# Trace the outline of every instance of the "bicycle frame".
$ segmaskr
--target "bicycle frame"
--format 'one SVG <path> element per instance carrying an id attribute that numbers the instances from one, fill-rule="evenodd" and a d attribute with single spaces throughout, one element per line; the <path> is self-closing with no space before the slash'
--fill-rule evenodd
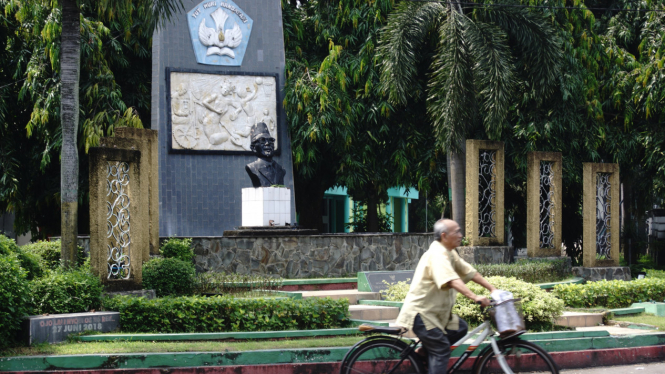
<path id="1" fill-rule="evenodd" d="M 480 325 L 468 333 L 462 338 L 456 342 L 451 347 L 451 352 L 472 336 L 480 331 L 481 331 L 479 335 L 466 350 L 455 363 L 447 372 L 447 374 L 452 374 L 460 367 L 485 339 L 489 337 L 490 344 L 501 367 L 505 374 L 514 374 L 508 365 L 503 355 L 500 351 L 496 339 L 492 336 L 493 332 L 491 328 L 490 321 L 486 320 Z"/>

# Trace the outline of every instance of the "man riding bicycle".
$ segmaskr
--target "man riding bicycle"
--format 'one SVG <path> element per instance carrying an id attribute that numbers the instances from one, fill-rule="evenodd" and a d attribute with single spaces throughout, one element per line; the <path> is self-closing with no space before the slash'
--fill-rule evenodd
<path id="1" fill-rule="evenodd" d="M 458 292 L 484 306 L 490 306 L 489 298 L 475 294 L 464 284 L 471 280 L 484 287 L 492 293 L 497 289 L 486 281 L 472 266 L 462 259 L 454 249 L 460 245 L 462 237 L 459 225 L 455 221 L 448 219 L 441 219 L 434 224 L 435 240 L 419 260 L 411 285 L 396 323 L 415 332 L 428 356 L 429 374 L 445 374 L 451 353 L 451 345 L 466 335 L 468 327 L 466 322 L 451 312 Z"/>

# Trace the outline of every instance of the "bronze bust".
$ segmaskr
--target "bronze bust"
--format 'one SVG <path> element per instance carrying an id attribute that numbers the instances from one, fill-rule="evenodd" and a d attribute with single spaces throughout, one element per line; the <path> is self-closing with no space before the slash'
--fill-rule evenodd
<path id="1" fill-rule="evenodd" d="M 275 139 L 271 136 L 266 124 L 261 122 L 252 126 L 250 134 L 251 143 L 250 148 L 257 156 L 258 160 L 247 165 L 245 168 L 255 188 L 262 187 L 269 187 L 273 185 L 283 185 L 285 172 L 284 168 L 272 159 L 274 152 L 274 147 Z"/>

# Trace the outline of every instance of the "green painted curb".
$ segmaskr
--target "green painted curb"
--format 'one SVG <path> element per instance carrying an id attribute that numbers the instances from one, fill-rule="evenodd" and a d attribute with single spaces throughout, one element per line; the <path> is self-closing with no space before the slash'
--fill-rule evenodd
<path id="1" fill-rule="evenodd" d="M 303 285 L 325 284 L 348 283 L 357 283 L 359 279 L 355 278 L 320 278 L 316 279 L 293 279 L 283 280 L 282 285 Z"/>
<path id="2" fill-rule="evenodd" d="M 394 301 L 380 300 L 366 300 L 362 299 L 364 300 L 358 300 L 358 304 L 367 305 L 383 306 L 396 307 L 400 308 L 403 306 L 403 302 Z"/>
<path id="3" fill-rule="evenodd" d="M 0 358 L 0 371 L 33 371 L 56 370 L 93 369 L 144 369 L 159 367 L 201 367 L 239 365 L 250 365 L 341 361 L 350 347 L 330 348 L 299 350 L 271 350 L 244 352 L 226 352 L 222 353 L 200 352 L 177 353 L 96 355 L 44 356 Z"/>
<path id="4" fill-rule="evenodd" d="M 357 288 L 359 292 L 372 292 L 371 288 L 367 279 L 366 274 L 365 272 L 358 272 L 357 275 Z"/>
<path id="5" fill-rule="evenodd" d="M 335 362 L 341 361 L 350 347 L 338 347 L 334 348 L 301 349 L 293 350 L 271 350 L 240 352 L 219 352 L 215 353 L 205 352 L 165 353 L 85 355 L 0 357 L 0 371 L 32 371 L 55 370 L 96 369 L 136 369 L 160 367 L 200 367 L 238 365 L 260 365 L 265 364 Z M 531 341 L 551 352 L 597 349 L 625 348 L 660 345 L 665 344 L 665 334 L 643 334 L 645 335 L 627 336 L 585 337 L 571 339 L 533 340 Z M 452 352 L 452 357 L 458 357 L 466 348 L 462 346 Z M 475 351 L 477 355 L 488 343 L 484 343 Z"/>
<path id="6" fill-rule="evenodd" d="M 645 312 L 645 308 L 643 307 L 628 307 L 630 308 L 625 308 L 611 309 L 607 311 L 615 315 L 622 315 L 637 314 Z"/>
<path id="7" fill-rule="evenodd" d="M 665 303 L 659 302 L 642 302 L 640 303 L 634 303 L 630 306 L 633 307 L 642 307 L 644 308 L 646 313 L 654 314 L 655 315 L 660 317 L 664 317 L 665 315 Z"/>
<path id="8" fill-rule="evenodd" d="M 306 330 L 271 331 L 259 332 L 231 332 L 209 333 L 184 333 L 162 334 L 110 334 L 88 335 L 77 337 L 77 340 L 86 342 L 93 341 L 196 341 L 213 340 L 236 339 L 251 340 L 255 339 L 290 338 L 306 337 L 352 335 L 361 334 L 356 327 L 351 328 Z M 537 340 L 560 339 L 609 336 L 608 331 L 575 331 L 532 333 L 523 334 L 521 338 L 525 340 Z M 376 326 L 388 326 L 388 323 L 382 322 L 359 320 L 352 320 L 352 324 L 357 326 L 364 323 L 372 324 Z"/>
<path id="9" fill-rule="evenodd" d="M 538 284 L 538 286 L 542 289 L 549 289 L 553 288 L 557 285 L 564 284 L 581 284 L 585 282 L 584 278 L 580 278 L 578 277 L 573 279 L 559 282 L 543 283 Z"/>
<path id="10" fill-rule="evenodd" d="M 609 332 L 605 330 L 598 330 L 596 331 L 555 331 L 551 332 L 531 333 L 526 333 L 520 336 L 524 340 L 539 340 L 562 339 L 567 339 L 589 337 L 605 337 L 610 336 Z"/>
<path id="11" fill-rule="evenodd" d="M 341 328 L 339 329 L 302 330 L 280 331 L 248 332 L 197 333 L 152 334 L 106 334 L 81 336 L 76 339 L 84 342 L 93 341 L 188 341 L 236 339 L 244 339 L 248 340 L 259 339 L 284 338 L 289 337 L 307 337 L 326 336 L 349 335 L 361 334 L 357 328 Z"/>
<path id="12" fill-rule="evenodd" d="M 389 327 L 390 324 L 387 322 L 381 322 L 368 320 L 354 319 L 350 319 L 352 326 L 356 326 L 355 327 L 359 326 L 363 324 L 368 324 L 376 326 Z"/>

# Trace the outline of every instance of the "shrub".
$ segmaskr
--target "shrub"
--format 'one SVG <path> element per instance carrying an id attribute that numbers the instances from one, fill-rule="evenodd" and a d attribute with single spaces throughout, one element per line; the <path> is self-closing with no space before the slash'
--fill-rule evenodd
<path id="1" fill-rule="evenodd" d="M 227 294 L 248 296 L 252 296 L 262 290 L 273 290 L 281 288 L 284 279 L 261 274 L 239 274 L 233 273 L 227 274 L 223 272 L 204 272 L 196 275 L 194 287 L 194 293 L 201 294 Z"/>
<path id="2" fill-rule="evenodd" d="M 165 241 L 160 249 L 161 255 L 165 258 L 176 258 L 186 262 L 191 262 L 194 256 L 193 251 L 191 247 L 192 239 L 185 239 L 169 238 L 166 242 Z"/>
<path id="3" fill-rule="evenodd" d="M 10 255 L 10 254 L 18 252 L 18 247 L 15 242 L 14 240 L 9 238 L 4 235 L 0 234 L 0 255 Z"/>
<path id="4" fill-rule="evenodd" d="M 61 250 L 61 243 L 59 239 L 55 241 L 39 241 L 19 247 L 25 252 L 35 254 L 41 257 L 42 264 L 45 268 L 54 270 L 60 266 Z M 77 254 L 77 265 L 82 266 L 87 258 L 83 248 L 79 246 Z"/>
<path id="5" fill-rule="evenodd" d="M 59 268 L 52 271 L 48 271 L 44 277 L 34 280 L 30 285 L 31 295 L 32 300 L 31 303 L 36 314 L 42 314 L 47 313 L 51 314 L 84 312 L 94 309 L 100 309 L 101 296 L 103 289 L 101 282 L 97 276 L 93 275 L 89 267 L 83 267 L 79 268 L 65 270 Z"/>
<path id="6" fill-rule="evenodd" d="M 26 272 L 26 279 L 31 280 L 36 277 L 39 277 L 43 275 L 43 269 L 41 265 L 39 256 L 24 251 L 16 245 L 15 241 L 3 235 L 0 235 L 0 255 L 15 255 L 19 261 L 21 266 Z"/>
<path id="7" fill-rule="evenodd" d="M 494 276 L 514 277 L 523 281 L 531 283 L 539 283 L 554 282 L 562 280 L 571 275 L 568 271 L 566 261 L 564 260 L 546 260 L 542 261 L 524 260 L 513 264 L 477 264 L 473 266 L 485 277 Z"/>
<path id="8" fill-rule="evenodd" d="M 665 279 L 665 271 L 661 270 L 650 269 L 646 269 L 646 276 L 649 278 Z"/>
<path id="9" fill-rule="evenodd" d="M 511 292 L 515 298 L 521 298 L 521 305 L 527 329 L 532 330 L 539 330 L 543 328 L 551 326 L 555 318 L 559 317 L 563 313 L 564 303 L 553 295 L 540 288 L 539 286 L 513 278 L 496 276 L 487 278 L 490 283 L 499 289 Z M 479 324 L 484 320 L 479 305 L 464 296 L 459 294 L 453 311 L 472 325 Z M 489 296 L 489 292 L 481 286 L 473 282 L 469 282 L 467 285 L 472 291 L 478 295 Z"/>
<path id="10" fill-rule="evenodd" d="M 25 270 L 21 268 L 19 261 L 13 253 L 8 255 L 0 255 L 0 296 L 0 347 L 5 347 L 9 345 L 13 342 L 15 334 L 20 328 L 22 317 L 30 313 L 29 306 L 29 289 Z"/>
<path id="11" fill-rule="evenodd" d="M 392 284 L 384 280 L 383 283 L 388 285 L 388 289 L 380 291 L 384 299 L 388 301 L 402 301 L 405 299 L 410 287 L 410 283 L 411 279 L 407 279 L 406 281 L 400 281 Z"/>
<path id="12" fill-rule="evenodd" d="M 195 280 L 195 269 L 193 264 L 176 258 L 157 258 L 148 262 L 143 265 L 143 288 L 148 289 L 154 289 L 158 297 L 173 295 L 191 295 L 192 293 Z"/>
<path id="13" fill-rule="evenodd" d="M 557 297 L 563 300 L 566 306 L 577 308 L 599 307 L 616 308 L 629 307 L 632 303 L 649 301 L 653 300 L 662 301 L 665 297 L 665 279 L 653 278 L 646 278 L 629 282 L 617 280 L 609 281 L 604 280 L 596 282 L 588 282 L 585 284 L 557 285 L 553 290 Z"/>
<path id="14" fill-rule="evenodd" d="M 145 332 L 168 333 L 240 331 L 266 331 L 320 329 L 344 327 L 349 326 L 348 309 L 349 305 L 347 299 L 333 300 L 329 298 L 285 299 L 238 299 L 227 296 L 201 297 L 170 297 L 148 300 L 144 298 L 134 298 L 125 296 L 104 299 L 104 310 L 120 311 L 123 332 Z"/>

